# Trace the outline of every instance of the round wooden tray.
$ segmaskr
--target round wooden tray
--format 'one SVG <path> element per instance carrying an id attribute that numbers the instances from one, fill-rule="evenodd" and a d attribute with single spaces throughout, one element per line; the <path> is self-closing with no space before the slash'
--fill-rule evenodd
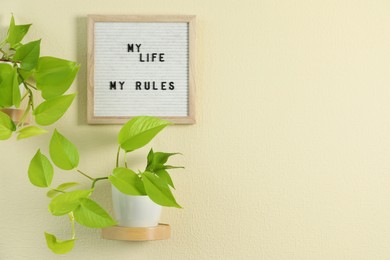
<path id="1" fill-rule="evenodd" d="M 15 122 L 16 124 L 20 122 L 20 120 L 22 117 L 25 111 L 24 109 L 17 109 L 10 108 L 8 109 L 1 109 L 1 111 L 7 114 L 11 119 L 11 120 Z M 30 117 L 29 114 L 26 118 L 25 123 L 25 125 L 28 125 L 30 121 Z"/>
<path id="2" fill-rule="evenodd" d="M 159 223 L 159 225 L 154 227 L 127 227 L 115 226 L 102 229 L 102 236 L 104 239 L 115 240 L 138 241 L 142 241 L 161 240 L 169 239 L 171 231 L 170 225 L 166 224 Z"/>

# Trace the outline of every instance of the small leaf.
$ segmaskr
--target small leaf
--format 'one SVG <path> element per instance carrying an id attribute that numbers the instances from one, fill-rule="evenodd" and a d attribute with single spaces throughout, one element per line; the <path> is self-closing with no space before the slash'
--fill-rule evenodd
<path id="1" fill-rule="evenodd" d="M 86 198 L 80 198 L 80 206 L 74 210 L 74 216 L 76 221 L 80 224 L 88 227 L 95 228 L 102 228 L 112 226 L 116 224 L 116 223 L 106 211 L 94 201 L 90 199 Z"/>
<path id="2" fill-rule="evenodd" d="M 28 175 L 30 182 L 34 185 L 38 187 L 49 187 L 52 181 L 53 176 L 54 172 L 53 168 L 50 162 L 47 157 L 40 152 L 40 150 L 39 149 L 31 161 L 29 167 L 28 171 Z"/>
<path id="3" fill-rule="evenodd" d="M 151 150 L 148 155 L 148 160 L 147 164 L 146 171 L 155 172 L 159 171 L 160 170 L 166 169 L 164 164 L 166 163 L 169 158 L 170 157 L 180 153 L 170 153 L 158 152 L 154 153 L 152 149 Z"/>
<path id="4" fill-rule="evenodd" d="M 155 173 L 159 178 L 160 176 L 160 179 L 167 183 L 167 184 L 173 188 L 175 188 L 172 180 L 169 174 L 166 170 L 160 170 Z"/>
<path id="5" fill-rule="evenodd" d="M 59 194 L 60 193 L 62 193 L 58 191 L 64 191 L 75 186 L 79 185 L 79 183 L 73 182 L 67 182 L 69 183 L 64 183 L 55 188 L 55 190 L 53 190 L 53 189 L 47 192 L 47 197 L 52 198 L 53 198 Z"/>
<path id="6" fill-rule="evenodd" d="M 18 140 L 31 137 L 36 136 L 47 133 L 48 131 L 45 130 L 36 126 L 28 126 L 23 128 L 18 131 L 19 135 L 18 133 L 17 140 Z"/>
<path id="7" fill-rule="evenodd" d="M 71 212 L 75 210 L 80 204 L 80 199 L 89 197 L 92 192 L 92 190 L 76 190 L 74 191 L 73 191 L 61 194 L 52 199 L 52 200 L 49 205 L 49 210 L 53 215 L 57 216 L 61 216 Z"/>
<path id="8" fill-rule="evenodd" d="M 79 162 L 79 154 L 77 149 L 73 143 L 72 143 L 62 135 L 55 129 L 51 139 L 49 149 L 51 158 L 55 165 L 60 168 L 64 170 L 69 170 L 73 169 L 77 167 Z"/>
<path id="9" fill-rule="evenodd" d="M 42 91 L 42 95 L 44 99 L 48 99 L 60 96 L 67 91 L 73 82 L 78 72 L 80 65 L 74 62 L 69 61 L 52 57 L 40 57 L 38 63 L 37 68 L 35 74 L 37 88 Z"/>
<path id="10" fill-rule="evenodd" d="M 135 117 L 126 123 L 121 129 L 118 138 L 118 142 L 122 148 L 127 152 L 131 152 L 144 146 L 150 142 L 161 130 L 172 123 L 155 117 L 145 116 L 139 116 Z"/>
<path id="11" fill-rule="evenodd" d="M 110 182 L 121 192 L 128 195 L 146 195 L 145 189 L 143 184 L 140 178 L 136 173 L 129 169 L 125 168 L 115 168 L 112 175 L 108 177 Z"/>
<path id="12" fill-rule="evenodd" d="M 17 73 L 16 68 L 14 68 L 9 64 L 4 63 L 0 63 L 0 107 L 10 107 L 14 105 L 17 107 L 20 105 L 20 99 L 21 99 L 19 87 L 19 83 L 17 79 Z"/>
<path id="13" fill-rule="evenodd" d="M 57 240 L 57 238 L 53 235 L 45 232 L 45 236 L 48 248 L 52 250 L 51 251 L 57 254 L 65 254 L 69 252 L 73 249 L 74 245 L 74 239 L 62 241 L 61 240 Z"/>
<path id="14" fill-rule="evenodd" d="M 13 60 L 22 62 L 21 63 L 21 69 L 28 71 L 29 71 L 35 68 L 37 64 L 39 58 L 40 52 L 40 44 L 41 40 L 37 40 L 26 44 L 22 46 L 17 49 L 14 55 Z"/>
<path id="15" fill-rule="evenodd" d="M 14 123 L 8 115 L 0 111 L 0 140 L 5 140 L 10 138 L 12 134 L 12 132 L 16 130 L 16 127 Z"/>
<path id="16" fill-rule="evenodd" d="M 57 97 L 47 100 L 43 102 L 34 110 L 35 120 L 38 124 L 45 126 L 52 124 L 61 118 L 65 113 L 69 107 L 72 103 L 76 95 L 77 94 L 66 95 Z"/>
<path id="17" fill-rule="evenodd" d="M 151 148 L 147 156 L 147 166 L 148 166 L 152 163 L 154 155 L 154 153 L 153 148 Z"/>
<path id="18" fill-rule="evenodd" d="M 7 37 L 6 39 L 6 43 L 7 41 L 10 45 L 12 49 L 13 48 L 19 44 L 27 33 L 31 25 L 32 24 L 19 25 L 15 25 L 14 17 L 12 15 L 11 19 Z"/>
<path id="19" fill-rule="evenodd" d="M 165 182 L 161 179 L 152 173 L 148 172 L 144 172 L 143 174 L 142 172 L 142 180 L 144 184 L 147 195 L 149 196 L 151 200 L 158 204 L 162 206 L 174 207 L 181 208 L 181 206 L 177 203 L 166 182 Z"/>

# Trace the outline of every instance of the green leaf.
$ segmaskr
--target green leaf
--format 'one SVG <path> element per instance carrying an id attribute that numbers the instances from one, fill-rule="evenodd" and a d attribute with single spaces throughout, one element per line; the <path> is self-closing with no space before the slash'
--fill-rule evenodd
<path id="1" fill-rule="evenodd" d="M 110 182 L 121 192 L 128 195 L 146 195 L 145 189 L 143 184 L 140 178 L 136 173 L 129 169 L 125 168 L 115 168 L 112 175 L 108 177 Z"/>
<path id="2" fill-rule="evenodd" d="M 161 130 L 172 123 L 155 117 L 145 116 L 139 116 L 135 117 L 126 123 L 121 129 L 118 138 L 118 142 L 123 150 L 124 149 L 127 152 L 133 151 L 142 147 L 149 143 Z"/>
<path id="3" fill-rule="evenodd" d="M 90 199 L 86 198 L 82 198 L 80 201 L 80 206 L 74 210 L 74 216 L 76 221 L 80 224 L 88 227 L 95 228 L 102 228 L 112 226 L 116 224 L 116 223 L 106 211 L 94 201 Z"/>
<path id="4" fill-rule="evenodd" d="M 61 240 L 57 240 L 57 238 L 53 235 L 45 232 L 45 236 L 48 248 L 52 250 L 51 251 L 57 254 L 65 254 L 69 252 L 73 249 L 74 245 L 74 239 L 62 241 Z"/>
<path id="5" fill-rule="evenodd" d="M 52 57 L 40 57 L 38 63 L 37 68 L 35 74 L 36 83 L 38 89 L 42 91 L 42 95 L 44 99 L 48 99 L 60 96 L 67 91 L 73 82 L 76 76 L 79 69 L 80 65 L 74 62 L 66 60 L 56 58 Z"/>
<path id="6" fill-rule="evenodd" d="M 6 43 L 7 41 L 10 45 L 12 49 L 13 48 L 21 42 L 24 37 L 27 33 L 31 25 L 32 24 L 19 25 L 15 25 L 14 17 L 12 15 L 11 19 L 7 37 L 6 39 Z"/>
<path id="7" fill-rule="evenodd" d="M 40 104 L 34 111 L 35 121 L 39 124 L 45 126 L 52 124 L 61 118 L 65 113 L 69 107 L 72 103 L 76 95 L 77 94 L 69 94 L 71 95 L 66 95 L 53 98 L 45 101 Z"/>
<path id="8" fill-rule="evenodd" d="M 166 163 L 169 158 L 170 157 L 180 153 L 170 153 L 158 152 L 154 153 L 152 149 L 151 149 L 148 155 L 147 160 L 147 164 L 146 171 L 152 172 L 156 172 L 160 170 L 166 169 L 164 164 Z"/>
<path id="9" fill-rule="evenodd" d="M 18 131 L 19 135 L 18 133 L 17 140 L 18 140 L 35 136 L 43 134 L 49 132 L 44 129 L 40 128 L 36 126 L 28 126 L 23 128 Z"/>
<path id="10" fill-rule="evenodd" d="M 16 127 L 14 123 L 8 115 L 3 112 L 0 111 L 0 140 L 5 140 L 10 138 L 12 134 L 12 132 L 16 130 Z"/>
<path id="11" fill-rule="evenodd" d="M 55 165 L 60 168 L 64 170 L 69 170 L 73 169 L 77 167 L 79 162 L 79 154 L 77 149 L 73 143 L 72 143 L 62 135 L 55 129 L 52 136 L 49 147 L 50 156 Z"/>
<path id="12" fill-rule="evenodd" d="M 176 201 L 172 193 L 171 192 L 167 183 L 152 173 L 148 172 L 144 172 L 143 174 L 142 172 L 142 180 L 144 184 L 147 195 L 149 196 L 151 200 L 158 204 L 162 206 L 174 207 L 181 208 L 181 207 Z"/>
<path id="13" fill-rule="evenodd" d="M 0 107 L 10 107 L 14 105 L 19 108 L 21 97 L 19 87 L 19 83 L 17 79 L 17 73 L 16 68 L 13 68 L 10 64 L 0 63 Z"/>
<path id="14" fill-rule="evenodd" d="M 40 44 L 41 40 L 37 40 L 23 45 L 17 49 L 13 57 L 13 60 L 22 62 L 21 63 L 21 69 L 28 71 L 29 71 L 35 68 L 38 62 L 39 57 L 40 53 Z"/>
<path id="15" fill-rule="evenodd" d="M 13 77 L 14 77 L 13 73 L 13 69 L 11 65 L 10 64 L 0 63 L 0 106 L 3 107 L 9 107 L 13 105 Z"/>
<path id="16" fill-rule="evenodd" d="M 169 174 L 166 170 L 160 170 L 154 173 L 159 177 L 160 177 L 160 179 L 167 183 L 167 184 L 173 188 L 175 188 L 172 180 Z"/>
<path id="17" fill-rule="evenodd" d="M 73 182 L 67 182 L 69 183 L 64 183 L 55 188 L 55 190 L 53 190 L 53 189 L 47 192 L 47 197 L 52 198 L 53 198 L 62 192 L 58 192 L 60 191 L 64 191 L 75 186 L 79 185 L 79 183 Z"/>
<path id="18" fill-rule="evenodd" d="M 92 192 L 92 190 L 74 190 L 76 191 L 72 191 L 65 193 L 61 194 L 52 199 L 52 200 L 49 205 L 49 210 L 53 215 L 57 216 L 61 216 L 71 212 L 75 210 L 80 204 L 80 199 L 89 197 Z"/>
<path id="19" fill-rule="evenodd" d="M 53 176 L 54 172 L 53 168 L 50 162 L 46 156 L 42 154 L 41 153 L 39 149 L 31 161 L 29 167 L 28 171 L 28 175 L 30 182 L 34 185 L 38 187 L 49 187 L 52 181 Z"/>

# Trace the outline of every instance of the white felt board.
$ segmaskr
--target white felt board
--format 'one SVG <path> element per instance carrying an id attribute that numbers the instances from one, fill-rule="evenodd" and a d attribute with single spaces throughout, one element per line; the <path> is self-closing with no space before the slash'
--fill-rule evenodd
<path id="1" fill-rule="evenodd" d="M 189 102 L 189 61 L 189 24 L 184 22 L 96 22 L 94 30 L 94 117 L 153 115 L 154 116 L 188 116 Z M 146 62 L 148 53 L 150 61 L 153 53 L 157 53 L 154 62 Z M 159 61 L 160 53 L 163 53 L 162 58 L 163 62 Z M 122 90 L 119 81 L 124 82 Z M 161 87 L 162 82 L 166 82 L 165 87 Z M 111 88 L 114 81 L 116 89 Z M 141 44 L 138 50 L 136 44 Z M 151 85 L 147 91 L 147 84 Z M 152 89 L 154 83 L 156 90 Z"/>

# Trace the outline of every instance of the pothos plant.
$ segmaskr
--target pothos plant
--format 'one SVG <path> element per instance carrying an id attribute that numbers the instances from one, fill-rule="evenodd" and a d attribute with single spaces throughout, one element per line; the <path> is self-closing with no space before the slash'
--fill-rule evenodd
<path id="1" fill-rule="evenodd" d="M 93 177 L 78 168 L 79 162 L 79 154 L 76 146 L 55 129 L 51 138 L 49 148 L 50 160 L 39 149 L 29 164 L 28 175 L 31 183 L 37 187 L 48 188 L 47 196 L 51 199 L 49 206 L 50 213 L 55 216 L 68 216 L 71 225 L 72 237 L 67 240 L 58 240 L 54 234 L 45 233 L 47 245 L 54 253 L 64 254 L 72 250 L 76 238 L 75 229 L 75 222 L 90 228 L 102 228 L 112 226 L 116 224 L 115 220 L 95 201 L 91 197 L 95 189 L 95 185 L 98 181 L 107 180 L 121 192 L 129 195 L 142 196 L 147 196 L 158 205 L 181 208 L 175 199 L 170 189 L 175 187 L 167 170 L 183 167 L 171 166 L 166 164 L 169 158 L 177 153 L 154 152 L 152 148 L 147 156 L 146 166 L 143 171 L 131 169 L 127 162 L 127 154 L 147 145 L 158 133 L 172 123 L 154 117 L 142 116 L 131 119 L 121 129 L 118 136 L 118 146 L 115 167 L 109 176 L 99 177 Z M 54 169 L 53 164 L 62 170 L 73 171 L 87 178 L 90 182 L 90 188 L 69 190 L 81 184 L 74 182 L 65 182 L 53 188 L 52 184 Z M 120 166 L 120 155 L 121 151 L 124 155 L 123 162 Z"/>
<path id="2" fill-rule="evenodd" d="M 54 130 L 50 142 L 49 149 L 50 159 L 42 153 L 40 149 L 36 152 L 28 167 L 28 176 L 31 183 L 37 187 L 48 188 L 47 196 L 51 199 L 49 206 L 50 213 L 55 216 L 68 216 L 71 224 L 72 236 L 69 240 L 58 240 L 55 235 L 45 233 L 47 245 L 54 253 L 64 254 L 72 250 L 76 238 L 75 229 L 75 222 L 87 227 L 96 228 L 108 227 L 116 224 L 113 218 L 95 201 L 90 197 L 95 190 L 95 184 L 102 180 L 108 180 L 120 191 L 126 194 L 139 196 L 146 195 L 159 205 L 180 208 L 171 191 L 174 185 L 167 170 L 181 167 L 166 165 L 168 158 L 178 153 L 155 152 L 151 149 L 148 155 L 145 170 L 136 172 L 129 168 L 126 160 L 127 154 L 146 145 L 163 129 L 171 122 L 152 117 L 143 116 L 134 118 L 124 125 L 119 132 L 115 167 L 109 176 L 99 177 L 93 177 L 78 169 L 79 161 L 79 154 L 76 146 L 61 134 L 58 130 Z M 32 24 L 16 25 L 12 15 L 6 38 L 0 42 L 0 109 L 20 107 L 23 100 L 27 100 L 25 110 L 19 122 L 15 122 L 5 113 L 0 111 L 0 140 L 9 139 L 16 131 L 18 140 L 48 132 L 35 125 L 25 126 L 27 117 L 32 111 L 36 124 L 42 126 L 51 125 L 61 118 L 74 100 L 75 94 L 65 94 L 73 82 L 79 70 L 79 64 L 74 62 L 52 57 L 40 57 L 40 47 L 41 39 L 23 44 L 22 41 Z M 66 182 L 54 187 L 52 185 L 54 170 L 53 164 L 60 169 L 69 171 L 73 170 L 87 178 L 90 182 L 90 187 L 86 189 L 73 189 L 81 184 L 74 182 Z M 43 101 L 37 105 L 33 94 L 42 96 Z M 119 159 L 121 151 L 125 159 L 122 166 Z"/>
<path id="3" fill-rule="evenodd" d="M 79 65 L 75 62 L 48 56 L 40 57 L 40 48 L 41 40 L 37 40 L 26 43 L 22 43 L 23 39 L 28 32 L 31 24 L 17 25 L 15 23 L 14 17 L 12 16 L 6 37 L 0 43 L 0 109 L 10 108 L 12 107 L 19 108 L 23 100 L 27 100 L 23 115 L 17 124 L 5 113 L 0 111 L 0 140 L 4 140 L 10 138 L 15 131 L 17 134 L 17 140 L 46 133 L 47 131 L 35 125 L 25 126 L 26 120 L 31 111 L 37 125 L 44 126 L 51 125 L 62 117 L 73 101 L 76 94 L 65 94 L 73 82 L 79 70 Z M 34 98 L 34 94 L 42 96 L 43 102 L 37 104 Z"/>

